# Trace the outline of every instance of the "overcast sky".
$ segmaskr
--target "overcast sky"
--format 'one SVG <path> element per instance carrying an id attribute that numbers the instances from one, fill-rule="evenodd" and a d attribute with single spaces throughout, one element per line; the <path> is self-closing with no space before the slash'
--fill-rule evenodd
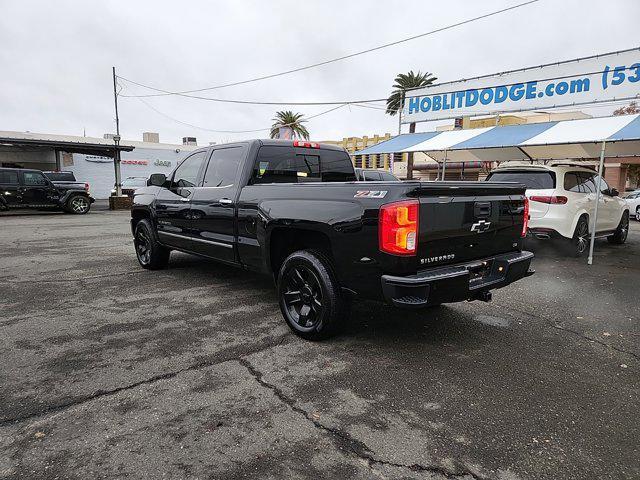
<path id="1" fill-rule="evenodd" d="M 43 132 L 95 136 L 115 130 L 111 67 L 124 77 L 170 91 L 196 89 L 294 68 L 414 35 L 518 3 L 523 0 L 371 1 L 362 0 L 140 1 L 46 1 L 0 0 L 0 130 Z M 537 3 L 464 26 L 362 56 L 283 77 L 204 93 L 218 98 L 285 101 L 323 101 L 387 97 L 395 75 L 412 69 L 433 72 L 441 82 L 640 46 L 637 24 L 640 13 L 639 0 L 542 0 Z M 234 105 L 173 97 L 153 97 L 144 101 L 168 116 L 209 130 L 242 130 L 268 128 L 278 107 Z M 249 134 L 220 134 L 182 125 L 166 118 L 134 98 L 120 98 L 121 132 L 124 139 L 140 140 L 143 131 L 159 131 L 161 142 L 180 142 L 183 136 L 197 136 L 199 144 L 268 136 L 268 131 Z M 397 132 L 397 117 L 390 117 L 381 110 L 346 107 L 309 121 L 308 128 L 313 139 L 320 140 Z M 326 106 L 290 107 L 310 116 L 330 108 Z M 128 86 L 121 93 L 149 93 L 138 87 Z M 611 110 L 600 108 L 588 112 L 597 115 L 607 115 Z M 435 125 L 419 124 L 418 130 L 431 130 Z"/>

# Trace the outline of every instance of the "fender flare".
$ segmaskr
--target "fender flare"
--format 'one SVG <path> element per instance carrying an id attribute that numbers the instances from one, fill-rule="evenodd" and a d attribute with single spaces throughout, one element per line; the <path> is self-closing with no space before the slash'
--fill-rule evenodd
<path id="1" fill-rule="evenodd" d="M 585 209 L 580 209 L 576 214 L 572 222 L 570 233 L 572 238 L 573 237 L 577 224 L 580 218 L 584 215 L 588 216 L 587 217 L 589 228 L 591 228 L 591 218 L 589 214 Z"/>
<path id="2" fill-rule="evenodd" d="M 85 191 L 83 189 L 82 191 L 78 190 L 69 190 L 60 198 L 59 202 L 62 206 L 66 205 L 67 202 L 71 196 L 76 195 L 81 195 L 87 197 L 90 201 L 91 199 L 90 195 Z"/>

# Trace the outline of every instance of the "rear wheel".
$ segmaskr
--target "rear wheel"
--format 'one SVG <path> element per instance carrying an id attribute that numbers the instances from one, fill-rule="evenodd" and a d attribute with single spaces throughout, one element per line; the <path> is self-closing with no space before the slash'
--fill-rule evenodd
<path id="1" fill-rule="evenodd" d="M 608 241 L 613 244 L 624 244 L 626 240 L 628 235 L 629 225 L 629 212 L 625 211 L 614 234 L 607 237 Z"/>
<path id="2" fill-rule="evenodd" d="M 639 205 L 636 209 L 636 220 L 640 222 L 640 207 Z"/>
<path id="3" fill-rule="evenodd" d="M 154 235 L 151 223 L 148 219 L 143 219 L 138 222 L 135 229 L 134 244 L 136 251 L 137 258 L 141 266 L 146 269 L 153 270 L 166 268 L 168 264 L 170 255 L 170 250 L 159 244 Z"/>
<path id="4" fill-rule="evenodd" d="M 339 285 L 336 280 L 332 270 L 330 261 L 318 252 L 307 250 L 302 250 L 293 253 L 286 258 L 281 267 L 278 276 L 278 292 L 280 308 L 284 317 L 292 331 L 299 336 L 308 340 L 320 340 L 335 334 L 346 322 L 348 314 L 348 302 L 344 299 Z"/>
<path id="5" fill-rule="evenodd" d="M 91 204 L 89 200 L 86 196 L 82 195 L 72 195 L 68 200 L 65 206 L 66 211 L 73 214 L 85 214 L 89 212 Z"/>
<path id="6" fill-rule="evenodd" d="M 578 221 L 573 237 L 571 240 L 571 253 L 577 257 L 581 257 L 585 255 L 588 249 L 589 239 L 589 229 L 588 220 L 586 216 L 582 216 Z"/>

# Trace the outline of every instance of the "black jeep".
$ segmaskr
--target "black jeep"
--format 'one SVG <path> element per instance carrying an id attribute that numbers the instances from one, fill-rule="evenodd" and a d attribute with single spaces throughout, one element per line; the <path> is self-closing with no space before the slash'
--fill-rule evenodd
<path id="1" fill-rule="evenodd" d="M 29 208 L 34 209 L 56 209 L 75 214 L 85 214 L 89 212 L 91 204 L 95 201 L 90 195 L 86 184 L 70 183 L 63 182 L 55 184 L 44 175 L 42 171 L 30 169 L 0 168 L 0 210 Z"/>

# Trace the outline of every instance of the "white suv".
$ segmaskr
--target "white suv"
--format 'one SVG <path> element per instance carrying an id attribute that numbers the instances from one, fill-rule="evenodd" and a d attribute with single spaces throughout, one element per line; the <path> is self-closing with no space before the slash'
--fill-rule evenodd
<path id="1" fill-rule="evenodd" d="M 636 220 L 640 221 L 640 190 L 635 190 L 624 195 L 624 200 L 628 203 L 631 215 L 635 214 Z"/>
<path id="2" fill-rule="evenodd" d="M 526 194 L 529 200 L 529 235 L 542 239 L 557 237 L 563 237 L 570 240 L 573 254 L 581 257 L 588 249 L 591 222 L 595 211 L 598 174 L 592 170 L 584 167 L 566 164 L 547 165 L 504 166 L 491 172 L 486 180 L 521 183 L 527 187 Z M 626 241 L 629 225 L 629 207 L 625 200 L 620 198 L 617 191 L 613 189 L 602 179 L 600 200 L 596 230 L 596 236 L 605 237 L 612 243 L 621 244 Z"/>

